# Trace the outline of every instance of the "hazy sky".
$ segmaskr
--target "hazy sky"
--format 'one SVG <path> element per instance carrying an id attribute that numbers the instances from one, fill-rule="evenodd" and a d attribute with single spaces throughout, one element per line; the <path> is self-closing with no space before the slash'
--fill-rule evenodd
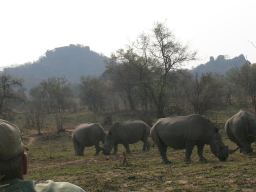
<path id="1" fill-rule="evenodd" d="M 198 51 L 198 64 L 208 61 L 209 57 L 221 54 L 233 57 L 242 53 L 252 62 L 256 62 L 256 49 L 251 42 L 256 43 L 256 26 L 255 22 L 256 16 L 256 0 L 2 0 L 0 4 L 0 67 L 21 64 L 27 62 L 36 60 L 48 50 L 57 47 L 73 44 L 82 44 L 88 46 L 93 50 L 108 56 L 119 48 L 123 48 L 128 44 L 136 39 L 143 32 L 148 33 L 156 22 L 164 22 L 180 41 L 189 45 L 190 49 Z"/>

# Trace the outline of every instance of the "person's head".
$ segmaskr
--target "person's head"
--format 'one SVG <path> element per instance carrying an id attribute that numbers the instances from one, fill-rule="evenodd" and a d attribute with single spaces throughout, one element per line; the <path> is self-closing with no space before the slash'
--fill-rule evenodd
<path id="1" fill-rule="evenodd" d="M 21 134 L 19 128 L 15 125 L 8 122 L 0 119 L 0 181 L 19 178 L 22 179 L 24 174 L 26 174 L 27 170 L 27 159 L 26 155 L 24 151 L 24 146 L 21 139 Z"/>

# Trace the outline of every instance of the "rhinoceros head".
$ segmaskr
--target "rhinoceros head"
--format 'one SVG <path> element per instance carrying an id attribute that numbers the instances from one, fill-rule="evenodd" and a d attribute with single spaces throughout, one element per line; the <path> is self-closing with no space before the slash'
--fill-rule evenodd
<path id="1" fill-rule="evenodd" d="M 222 141 L 220 134 L 219 134 L 217 130 L 216 133 L 214 135 L 210 144 L 210 147 L 213 154 L 221 161 L 226 161 L 229 155 L 229 151 L 228 146 L 225 146 Z"/>
<path id="2" fill-rule="evenodd" d="M 113 139 L 112 136 L 113 138 L 111 131 L 109 131 L 107 135 L 106 133 L 104 144 L 104 148 L 103 153 L 105 155 L 109 155 L 114 145 Z"/>

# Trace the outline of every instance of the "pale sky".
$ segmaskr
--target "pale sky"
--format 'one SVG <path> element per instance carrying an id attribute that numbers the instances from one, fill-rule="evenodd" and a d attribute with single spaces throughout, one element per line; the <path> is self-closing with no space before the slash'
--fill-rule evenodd
<path id="1" fill-rule="evenodd" d="M 176 36 L 178 40 L 189 46 L 191 50 L 196 50 L 198 53 L 198 61 L 192 65 L 204 63 L 212 56 L 216 57 L 220 54 L 226 55 L 231 58 L 242 53 L 252 62 L 256 62 L 256 49 L 251 42 L 256 45 L 256 1 L 254 0 L 0 0 L 0 68 L 7 66 L 16 65 L 37 60 L 41 56 L 48 50 L 71 44 L 81 44 L 86 46 L 90 46 L 91 50 L 109 56 L 118 49 L 124 48 L 138 37 L 143 32 L 148 33 L 156 22 L 164 22 Z"/>

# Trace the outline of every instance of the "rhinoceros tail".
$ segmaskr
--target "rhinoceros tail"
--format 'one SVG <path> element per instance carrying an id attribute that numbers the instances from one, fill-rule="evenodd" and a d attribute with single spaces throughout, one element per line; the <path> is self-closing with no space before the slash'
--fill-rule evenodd
<path id="1" fill-rule="evenodd" d="M 154 124 L 150 131 L 150 135 L 152 139 L 157 146 L 164 144 L 163 143 L 161 139 L 158 134 L 157 128 L 158 126 L 158 122 Z"/>
<path id="2" fill-rule="evenodd" d="M 227 120 L 227 122 L 225 124 L 224 129 L 226 133 L 229 138 L 233 136 L 232 135 L 230 128 L 230 122 L 229 121 L 231 120 Z"/>
<path id="3" fill-rule="evenodd" d="M 234 137 L 230 129 L 230 120 L 227 120 L 226 124 L 225 122 L 224 130 L 225 130 L 228 137 L 232 140 L 234 140 Z M 238 148 L 233 149 L 229 149 L 229 154 L 233 154 L 234 153 L 239 149 L 240 149 L 240 146 L 236 147 Z"/>
<path id="4" fill-rule="evenodd" d="M 227 132 L 229 128 L 229 121 L 228 119 L 224 126 L 224 130 Z"/>

